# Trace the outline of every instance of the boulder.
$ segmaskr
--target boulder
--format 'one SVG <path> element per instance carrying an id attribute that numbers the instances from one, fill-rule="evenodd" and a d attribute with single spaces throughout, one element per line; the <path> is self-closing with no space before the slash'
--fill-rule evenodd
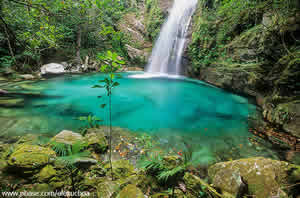
<path id="1" fill-rule="evenodd" d="M 112 163 L 113 169 L 113 173 L 115 178 L 126 178 L 135 173 L 133 165 L 127 160 L 117 160 L 119 161 L 115 161 Z M 110 165 L 108 164 L 103 167 L 108 171 L 109 175 L 110 173 Z"/>
<path id="2" fill-rule="evenodd" d="M 243 192 L 254 196 L 258 198 L 275 197 L 275 196 L 282 197 L 288 197 L 286 193 L 282 189 L 282 187 L 287 185 L 289 181 L 288 177 L 288 173 L 291 169 L 291 165 L 286 162 L 268 159 L 261 157 L 257 157 L 253 158 L 243 159 L 227 162 L 218 163 L 210 167 L 208 171 L 209 177 L 215 187 L 221 189 L 222 193 L 226 192 L 234 195 L 237 197 L 242 197 Z"/>
<path id="3" fill-rule="evenodd" d="M 59 142 L 57 143 L 62 143 L 66 144 L 71 145 L 79 141 L 82 141 L 83 139 L 82 135 L 81 134 L 66 130 L 64 130 L 62 131 L 52 138 L 52 141 Z"/>
<path id="4" fill-rule="evenodd" d="M 30 169 L 36 169 L 41 167 L 51 162 L 51 159 L 53 159 L 56 157 L 56 153 L 52 150 L 50 148 L 46 148 L 35 145 L 20 144 L 10 156 L 8 160 L 8 164 L 10 167 Z"/>
<path id="5" fill-rule="evenodd" d="M 85 140 L 87 143 L 89 148 L 90 148 L 97 153 L 101 154 L 106 152 L 108 149 L 108 143 L 107 139 L 104 134 L 105 133 L 89 133 L 85 135 Z"/>
<path id="6" fill-rule="evenodd" d="M 62 64 L 52 63 L 48 63 L 50 64 L 43 65 L 41 68 L 41 74 L 44 75 L 51 74 L 49 75 L 54 74 L 61 74 L 65 73 L 65 70 L 63 65 Z"/>
<path id="7" fill-rule="evenodd" d="M 144 198 L 144 196 L 141 190 L 134 185 L 132 184 L 128 184 L 128 185 L 124 187 L 121 191 L 118 196 L 120 198 Z"/>

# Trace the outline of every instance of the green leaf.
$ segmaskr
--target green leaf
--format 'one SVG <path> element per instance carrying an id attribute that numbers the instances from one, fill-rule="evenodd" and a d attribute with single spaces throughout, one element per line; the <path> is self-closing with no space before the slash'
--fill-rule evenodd
<path id="1" fill-rule="evenodd" d="M 113 87 L 114 87 L 121 85 L 117 82 L 114 82 L 112 86 Z"/>
<path id="2" fill-rule="evenodd" d="M 77 119 L 81 121 L 86 121 L 87 119 L 87 117 L 83 116 L 82 116 Z"/>
<path id="3" fill-rule="evenodd" d="M 101 108 L 105 108 L 106 104 L 101 104 L 100 106 Z"/>
<path id="4" fill-rule="evenodd" d="M 107 54 L 108 58 L 112 59 L 113 55 L 114 54 L 110 51 L 107 51 Z"/>
<path id="5" fill-rule="evenodd" d="M 104 88 L 104 86 L 100 85 L 95 85 L 91 88 Z"/>

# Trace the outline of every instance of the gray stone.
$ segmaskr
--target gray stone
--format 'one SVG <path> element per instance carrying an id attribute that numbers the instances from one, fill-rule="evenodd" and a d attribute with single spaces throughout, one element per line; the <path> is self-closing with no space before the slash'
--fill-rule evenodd
<path id="1" fill-rule="evenodd" d="M 78 134 L 80 133 L 75 133 L 71 131 L 65 130 L 62 131 L 58 134 L 52 138 L 53 141 L 66 144 L 71 145 L 77 142 L 78 141 L 82 141 L 83 139 L 82 135 Z"/>
<path id="2" fill-rule="evenodd" d="M 42 75 L 51 74 L 62 74 L 66 72 L 63 65 L 62 64 L 52 63 L 48 63 L 50 64 L 43 65 L 41 68 L 41 73 Z"/>
<path id="3" fill-rule="evenodd" d="M 288 197 L 286 193 L 280 188 L 283 186 L 288 185 L 288 173 L 290 165 L 286 162 L 257 157 L 257 158 L 242 159 L 228 162 L 224 162 L 218 163 L 210 167 L 208 171 L 209 177 L 212 181 L 213 185 L 218 188 L 223 192 L 227 192 L 236 196 L 237 197 L 242 197 L 241 190 L 246 189 L 243 187 L 244 183 L 247 184 L 248 190 L 247 194 L 253 195 L 258 198 L 263 198 L 270 197 L 278 195 L 281 197 Z"/>

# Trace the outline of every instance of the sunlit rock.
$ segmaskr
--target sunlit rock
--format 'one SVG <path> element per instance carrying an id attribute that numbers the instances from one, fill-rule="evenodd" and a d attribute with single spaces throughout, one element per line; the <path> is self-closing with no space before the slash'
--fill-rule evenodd
<path id="1" fill-rule="evenodd" d="M 263 198 L 276 196 L 281 197 L 288 197 L 286 192 L 281 188 L 289 184 L 288 173 L 291 169 L 291 165 L 286 162 L 268 159 L 260 157 L 253 158 L 243 159 L 228 162 L 224 162 L 218 163 L 210 167 L 208 171 L 209 176 L 214 186 L 218 188 L 223 192 L 228 192 L 232 194 L 237 196 L 241 196 L 246 193 L 246 194 L 253 195 L 258 198 Z M 241 192 L 247 188 L 249 189 L 247 191 Z"/>
<path id="2" fill-rule="evenodd" d="M 15 151 L 11 154 L 8 160 L 8 165 L 12 167 L 30 169 L 35 169 L 47 164 L 51 162 L 51 158 L 55 158 L 56 156 L 55 152 L 49 148 L 46 148 L 35 145 L 30 145 L 22 144 L 17 147 Z"/>
<path id="3" fill-rule="evenodd" d="M 62 143 L 66 144 L 71 145 L 79 141 L 83 140 L 82 134 L 81 136 L 79 133 L 75 133 L 71 131 L 65 130 L 64 130 L 62 131 L 58 134 L 52 138 L 52 141 L 59 142 L 57 143 Z"/>
<path id="4" fill-rule="evenodd" d="M 65 73 L 65 70 L 63 65 L 62 64 L 52 63 L 48 63 L 50 64 L 43 65 L 41 68 L 41 73 L 42 75 L 51 74 L 60 74 Z"/>

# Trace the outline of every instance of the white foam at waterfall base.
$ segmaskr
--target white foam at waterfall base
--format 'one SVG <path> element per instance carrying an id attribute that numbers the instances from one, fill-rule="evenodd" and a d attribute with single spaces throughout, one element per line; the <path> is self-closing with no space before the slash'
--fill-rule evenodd
<path id="1" fill-rule="evenodd" d="M 189 25 L 197 4 L 197 0 L 175 0 L 174 4 L 171 10 L 167 20 L 163 26 L 160 33 L 158 40 L 156 42 L 147 66 L 145 71 L 148 73 L 153 73 L 154 75 L 173 75 L 177 76 L 181 74 L 181 62 L 186 40 Z M 167 76 L 165 77 L 171 77 Z"/>

